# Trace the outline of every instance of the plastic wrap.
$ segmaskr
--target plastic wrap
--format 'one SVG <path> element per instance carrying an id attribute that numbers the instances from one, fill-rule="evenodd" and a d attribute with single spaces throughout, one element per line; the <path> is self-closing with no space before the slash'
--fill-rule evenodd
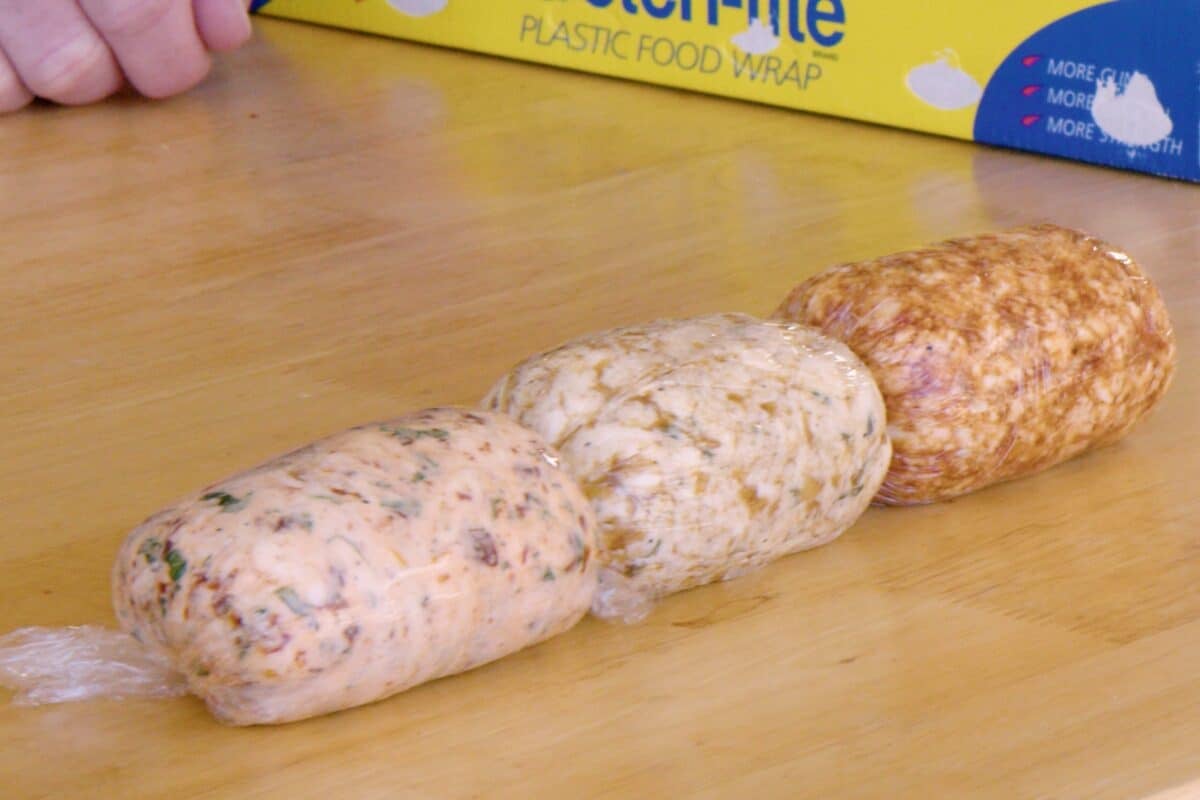
<path id="1" fill-rule="evenodd" d="M 882 400 L 869 372 L 845 346 L 803 326 L 766 322 L 736 313 L 684 320 L 666 320 L 586 336 L 523 362 L 493 387 L 483 406 L 508 413 L 552 442 L 593 503 L 600 526 L 600 588 L 592 609 L 597 616 L 635 621 L 662 595 L 740 574 L 782 556 L 829 542 L 849 527 L 867 507 L 886 470 L 890 454 Z"/>
<path id="2" fill-rule="evenodd" d="M 40 705 L 99 698 L 160 698 L 181 696 L 188 692 L 185 678 L 173 669 L 170 660 L 145 648 L 126 632 L 95 626 L 77 626 L 64 628 L 22 628 L 0 637 L 0 686 L 14 692 L 13 703 L 19 705 Z"/>
<path id="3" fill-rule="evenodd" d="M 465 671 L 565 631 L 586 614 L 596 586 L 595 520 L 577 484 L 558 467 L 558 458 L 539 437 L 504 416 L 456 409 L 438 409 L 348 430 L 225 481 L 151 518 L 127 538 L 114 570 L 114 601 L 120 623 L 150 646 L 168 654 L 215 716 L 232 725 L 291 721 L 371 702 L 432 679 Z"/>
<path id="4" fill-rule="evenodd" d="M 1001 481 L 1030 475 L 1121 437 L 1167 392 L 1175 368 L 1175 346 L 1170 321 L 1159 292 L 1127 254 L 1085 234 L 1049 224 L 946 242 L 929 248 L 832 268 L 799 285 L 776 312 L 776 318 L 812 325 L 847 344 L 872 369 L 885 398 L 894 453 L 892 465 L 876 499 L 885 504 L 917 504 L 949 499 Z"/>
<path id="5" fill-rule="evenodd" d="M 596 522 L 585 496 L 540 437 L 501 415 L 458 409 L 436 409 L 343 432 L 223 481 L 153 516 L 128 535 L 113 571 L 114 605 L 124 633 L 85 629 L 21 631 L 10 635 L 0 656 L 5 674 L 28 702 L 50 702 L 87 696 L 191 692 L 204 700 L 218 720 L 237 725 L 289 722 L 378 700 L 426 681 L 471 669 L 567 630 L 587 613 L 597 585 Z"/>

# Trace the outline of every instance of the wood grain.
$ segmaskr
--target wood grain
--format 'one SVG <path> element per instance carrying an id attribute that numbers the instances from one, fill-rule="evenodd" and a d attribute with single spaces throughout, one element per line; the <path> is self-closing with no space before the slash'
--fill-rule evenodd
<path id="1" fill-rule="evenodd" d="M 255 45 L 227 60 L 201 90 L 164 104 L 124 100 L 82 111 L 42 108 L 4 120 L 0 191 L 0 627 L 111 622 L 107 571 L 124 532 L 176 496 L 291 447 L 356 423 L 438 403 L 472 403 L 516 360 L 583 332 L 656 317 L 736 310 L 767 314 L 793 284 L 825 266 L 956 235 L 1047 219 L 1087 229 L 1129 249 L 1161 287 L 1176 325 L 1182 365 L 1161 407 L 1125 441 L 1041 475 L 926 509 L 873 509 L 840 541 L 738 580 L 678 595 L 634 628 L 588 621 L 559 639 L 471 673 L 434 683 L 374 706 L 278 729 L 222 729 L 192 700 L 0 708 L 0 793 L 12 798 L 785 797 L 1173 798 L 1193 795 L 1200 779 L 1200 537 L 1200 404 L 1200 189 L 1194 186 L 844 122 L 292 24 L 260 20 Z"/>

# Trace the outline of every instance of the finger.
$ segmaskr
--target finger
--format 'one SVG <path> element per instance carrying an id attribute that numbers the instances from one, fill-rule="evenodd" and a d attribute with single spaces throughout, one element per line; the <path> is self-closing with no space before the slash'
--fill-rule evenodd
<path id="1" fill-rule="evenodd" d="M 18 76 L 15 69 L 9 61 L 2 50 L 0 50 L 0 114 L 11 112 L 24 107 L 32 101 L 33 96 L 24 85 Z"/>
<path id="2" fill-rule="evenodd" d="M 141 93 L 152 98 L 168 97 L 186 91 L 202 81 L 211 66 L 210 59 L 197 31 L 190 0 L 78 0 L 95 28 L 108 44 L 130 83 Z"/>
<path id="3" fill-rule="evenodd" d="M 123 81 L 120 70 L 111 52 L 73 0 L 0 0 L 0 48 L 28 91 L 34 95 L 65 104 L 83 104 L 102 99 L 118 89 Z"/>
<path id="4" fill-rule="evenodd" d="M 217 52 L 232 50 L 244 44 L 251 37 L 251 26 L 245 0 L 194 0 L 195 24 L 202 40 L 209 50 Z"/>

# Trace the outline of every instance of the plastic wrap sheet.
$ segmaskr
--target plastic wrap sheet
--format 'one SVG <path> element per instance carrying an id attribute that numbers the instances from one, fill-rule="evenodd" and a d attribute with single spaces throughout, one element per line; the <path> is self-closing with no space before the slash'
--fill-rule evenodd
<path id="1" fill-rule="evenodd" d="M 170 660 L 147 649 L 126 632 L 97 626 L 76 626 L 63 628 L 32 627 L 19 629 L 0 637 L 0 685 L 14 692 L 13 702 L 18 705 L 39 705 L 100 698 L 157 698 L 181 696 L 187 693 L 186 680 L 173 667 Z"/>

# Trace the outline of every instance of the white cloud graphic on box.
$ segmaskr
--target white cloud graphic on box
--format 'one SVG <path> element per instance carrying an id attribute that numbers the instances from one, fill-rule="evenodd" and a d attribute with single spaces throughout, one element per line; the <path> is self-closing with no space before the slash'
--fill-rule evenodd
<path id="1" fill-rule="evenodd" d="M 423 17 L 432 15 L 444 9 L 447 5 L 449 0 L 387 0 L 388 4 L 401 13 L 415 17 Z"/>
<path id="2" fill-rule="evenodd" d="M 907 88 L 917 97 L 927 104 L 941 110 L 957 110 L 977 104 L 982 96 L 982 89 L 978 82 L 959 66 L 957 55 L 953 50 L 947 49 L 938 53 L 935 61 L 917 66 L 907 73 L 905 81 Z"/>
<path id="3" fill-rule="evenodd" d="M 770 53 L 778 47 L 780 40 L 773 32 L 771 28 L 755 17 L 751 22 L 747 30 L 732 37 L 732 43 L 745 53 L 752 55 L 760 55 Z"/>
<path id="4" fill-rule="evenodd" d="M 1152 145 L 1169 135 L 1173 128 L 1171 119 L 1159 101 L 1155 88 L 1147 76 L 1135 71 L 1123 90 L 1119 90 L 1116 82 L 1111 76 L 1097 81 L 1097 87 L 1091 108 L 1091 114 L 1098 127 L 1113 140 L 1132 147 Z"/>

